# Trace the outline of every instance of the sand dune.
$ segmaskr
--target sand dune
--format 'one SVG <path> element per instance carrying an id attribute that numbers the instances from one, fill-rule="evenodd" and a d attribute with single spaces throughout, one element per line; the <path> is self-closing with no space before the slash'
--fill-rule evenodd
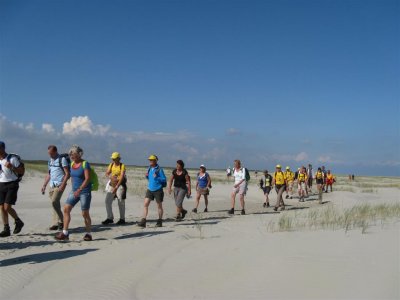
<path id="1" fill-rule="evenodd" d="M 240 216 L 238 210 L 235 216 L 228 217 L 230 185 L 219 182 L 215 183 L 210 196 L 210 213 L 188 214 L 186 221 L 177 223 L 172 220 L 175 215 L 173 198 L 166 196 L 165 203 L 166 210 L 164 227 L 156 229 L 151 221 L 148 228 L 140 229 L 134 224 L 141 216 L 143 198 L 131 194 L 127 200 L 127 226 L 99 226 L 105 217 L 104 196 L 103 192 L 94 192 L 91 209 L 94 242 L 83 242 L 83 223 L 78 206 L 73 210 L 70 240 L 67 244 L 54 241 L 54 233 L 46 229 L 50 224 L 51 215 L 48 197 L 40 194 L 42 179 L 38 174 L 33 173 L 22 182 L 16 209 L 26 224 L 20 234 L 0 240 L 0 299 L 399 299 L 400 266 L 399 255 L 400 224 L 398 220 L 376 224 L 368 227 L 366 234 L 362 234 L 360 229 L 344 230 L 301 229 L 288 232 L 270 232 L 267 225 L 273 220 L 278 220 L 282 214 L 299 213 L 321 207 L 312 200 L 300 203 L 295 199 L 287 201 L 289 211 L 275 214 L 271 208 L 262 208 L 263 196 L 255 184 L 250 187 L 247 199 L 246 216 Z M 333 205 L 339 209 L 361 203 L 399 203 L 399 189 L 394 187 L 377 188 L 371 193 L 340 191 L 324 195 L 325 205 Z M 149 220 L 157 218 L 154 204 L 150 209 Z M 190 199 L 185 201 L 185 207 L 191 210 L 194 200 Z M 118 218 L 118 210 L 115 202 L 114 213 Z M 272 204 L 277 196 L 272 192 Z M 199 211 L 205 206 L 201 203 Z"/>

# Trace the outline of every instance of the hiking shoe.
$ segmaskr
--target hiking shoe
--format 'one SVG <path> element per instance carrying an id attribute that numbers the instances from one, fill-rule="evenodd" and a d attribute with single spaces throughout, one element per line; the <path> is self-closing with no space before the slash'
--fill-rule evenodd
<path id="1" fill-rule="evenodd" d="M 245 210 L 243 208 L 241 211 L 241 215 L 245 215 Z"/>
<path id="2" fill-rule="evenodd" d="M 125 219 L 119 219 L 119 221 L 115 224 L 118 225 L 125 225 L 126 224 Z"/>
<path id="3" fill-rule="evenodd" d="M 277 211 L 279 209 L 276 207 L 274 207 L 274 211 Z"/>
<path id="4" fill-rule="evenodd" d="M 58 228 L 60 231 L 63 230 L 63 223 L 58 223 Z"/>
<path id="5" fill-rule="evenodd" d="M 10 229 L 9 225 L 5 225 L 4 228 L 5 229 L 1 232 L 0 233 L 0 237 L 7 237 L 11 235 Z"/>
<path id="6" fill-rule="evenodd" d="M 177 222 L 183 221 L 182 220 L 181 214 L 178 214 L 175 219 L 176 223 Z"/>
<path id="7" fill-rule="evenodd" d="M 204 210 L 204 212 L 208 212 L 208 208 L 206 207 Z"/>
<path id="8" fill-rule="evenodd" d="M 162 227 L 162 219 L 158 219 L 155 226 L 158 227 Z"/>
<path id="9" fill-rule="evenodd" d="M 286 195 L 285 199 L 288 199 L 289 197 L 289 195 Z"/>
<path id="10" fill-rule="evenodd" d="M 22 221 L 23 220 L 17 219 L 15 222 L 15 227 L 13 233 L 13 234 L 17 234 L 20 233 L 21 229 L 23 228 L 24 224 Z"/>
<path id="11" fill-rule="evenodd" d="M 57 225 L 51 225 L 53 226 L 49 227 L 49 230 L 55 231 L 53 230 L 59 230 L 59 226 Z"/>
<path id="12" fill-rule="evenodd" d="M 102 222 L 103 225 L 113 224 L 115 222 L 111 219 L 107 219 L 103 221 Z"/>
<path id="13" fill-rule="evenodd" d="M 229 214 L 233 215 L 234 213 L 234 208 L 232 208 L 228 211 L 228 215 Z"/>
<path id="14" fill-rule="evenodd" d="M 55 237 L 56 240 L 63 241 L 69 240 L 69 235 L 70 234 L 66 235 L 62 232 L 60 232 L 56 234 Z"/>
<path id="15" fill-rule="evenodd" d="M 84 239 L 83 237 L 84 241 L 92 241 L 92 235 L 87 233 L 86 235 L 85 233 Z"/>
<path id="16" fill-rule="evenodd" d="M 267 203 L 267 207 L 270 207 L 270 205 L 268 201 Z"/>
<path id="17" fill-rule="evenodd" d="M 182 210 L 181 215 L 181 219 L 184 219 L 187 213 L 187 210 L 183 209 Z"/>
<path id="18" fill-rule="evenodd" d="M 263 203 L 263 207 L 266 208 L 267 207 L 267 203 Z"/>
<path id="19" fill-rule="evenodd" d="M 289 199 L 293 199 L 292 195 L 291 197 L 290 195 Z"/>
<path id="20" fill-rule="evenodd" d="M 144 218 L 142 218 L 141 221 L 140 221 L 136 224 L 140 227 L 145 228 L 146 226 L 146 219 Z"/>
<path id="21" fill-rule="evenodd" d="M 286 210 L 285 209 L 285 206 L 283 206 L 279 209 L 282 211 Z"/>
<path id="22" fill-rule="evenodd" d="M 192 211 L 192 212 L 197 213 L 197 208 L 194 208 Z"/>

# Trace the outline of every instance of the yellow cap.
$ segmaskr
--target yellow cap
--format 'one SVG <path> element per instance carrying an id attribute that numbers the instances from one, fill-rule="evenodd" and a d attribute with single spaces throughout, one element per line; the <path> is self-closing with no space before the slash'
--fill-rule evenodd
<path id="1" fill-rule="evenodd" d="M 287 165 L 286 170 L 290 170 L 290 167 L 288 166 Z"/>
<path id="2" fill-rule="evenodd" d="M 149 156 L 148 159 L 149 160 L 158 160 L 158 157 L 155 155 L 153 154 Z"/>
<path id="3" fill-rule="evenodd" d="M 120 158 L 120 154 L 117 152 L 113 152 L 111 156 L 111 159 L 115 159 Z"/>
<path id="4" fill-rule="evenodd" d="M 276 164 L 276 168 L 281 168 L 281 165 L 278 164 L 277 166 Z"/>

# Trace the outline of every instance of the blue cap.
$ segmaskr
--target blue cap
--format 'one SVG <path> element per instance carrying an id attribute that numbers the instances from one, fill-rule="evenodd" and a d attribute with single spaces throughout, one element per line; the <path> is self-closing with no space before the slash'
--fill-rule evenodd
<path id="1" fill-rule="evenodd" d="M 0 147 L 4 148 L 5 150 L 5 143 L 2 141 L 0 141 Z"/>

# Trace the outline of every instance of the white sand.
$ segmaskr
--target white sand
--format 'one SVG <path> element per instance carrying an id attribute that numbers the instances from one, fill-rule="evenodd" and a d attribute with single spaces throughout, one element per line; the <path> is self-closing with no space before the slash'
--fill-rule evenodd
<path id="1" fill-rule="evenodd" d="M 166 209 L 164 227 L 156 229 L 152 222 L 147 229 L 141 229 L 132 223 L 139 220 L 142 210 L 143 198 L 130 196 L 127 200 L 127 220 L 130 224 L 122 227 L 98 225 L 105 219 L 104 195 L 101 191 L 93 194 L 91 213 L 94 226 L 93 242 L 82 242 L 84 231 L 79 205 L 73 209 L 70 242 L 62 243 L 54 241 L 54 233 L 46 229 L 50 224 L 51 212 L 48 197 L 40 195 L 41 177 L 24 178 L 16 208 L 26 225 L 20 234 L 0 240 L 0 299 L 400 299 L 399 285 L 400 281 L 400 223 L 369 227 L 366 234 L 361 234 L 360 228 L 346 232 L 342 230 L 304 230 L 292 232 L 272 233 L 266 229 L 269 221 L 280 216 L 271 209 L 262 209 L 263 195 L 254 185 L 250 187 L 247 199 L 247 215 L 228 217 L 226 212 L 230 205 L 229 195 L 231 186 L 226 184 L 214 184 L 210 197 L 210 214 L 189 214 L 184 222 L 177 223 L 171 220 L 175 216 L 174 203 L 170 196 L 165 199 Z M 337 192 L 324 194 L 324 201 L 329 201 L 339 208 L 363 202 L 399 201 L 399 189 L 395 188 L 378 189 L 378 193 L 363 193 Z M 310 201 L 300 204 L 295 200 L 288 200 L 289 208 L 317 206 L 316 201 Z M 194 198 L 185 201 L 185 209 L 192 210 Z M 156 219 L 156 208 L 152 203 L 149 219 Z M 114 202 L 114 216 L 118 219 L 118 208 Z M 271 203 L 275 203 L 276 195 L 273 191 Z M 201 202 L 199 212 L 205 207 Z"/>

